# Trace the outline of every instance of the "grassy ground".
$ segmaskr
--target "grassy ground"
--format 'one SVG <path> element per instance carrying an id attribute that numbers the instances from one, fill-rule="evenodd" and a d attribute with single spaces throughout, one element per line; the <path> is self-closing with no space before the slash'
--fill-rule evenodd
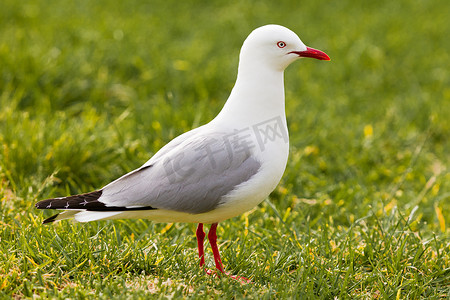
<path id="1" fill-rule="evenodd" d="M 437 299 L 450 297 L 450 142 L 450 40 L 449 1 L 310 1 L 242 1 L 233 5 L 228 1 L 22 1 L 4 0 L 0 14 L 0 297 L 105 298 L 184 297 L 247 298 L 338 298 Z M 139 220 L 108 221 L 80 224 L 66 221 L 50 226 L 41 226 L 41 221 L 52 213 L 34 210 L 36 200 L 92 190 L 141 165 L 163 145 L 178 134 L 211 120 L 221 108 L 235 80 L 238 54 L 241 43 L 251 30 L 266 23 L 279 23 L 296 31 L 307 45 L 326 51 L 333 60 L 329 63 L 304 59 L 286 71 L 286 99 L 291 142 L 290 160 L 281 183 L 268 199 L 251 212 L 219 224 L 218 234 L 224 265 L 232 273 L 251 278 L 252 284 L 242 285 L 230 279 L 209 277 L 199 268 L 193 224 L 160 224 Z M 208 265 L 214 266 L 208 244 Z"/>

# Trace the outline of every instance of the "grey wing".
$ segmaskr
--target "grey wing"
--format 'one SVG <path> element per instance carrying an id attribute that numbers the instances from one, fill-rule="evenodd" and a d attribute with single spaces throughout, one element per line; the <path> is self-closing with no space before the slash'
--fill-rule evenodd
<path id="1" fill-rule="evenodd" d="M 150 206 L 157 209 L 164 209 L 195 214 L 211 211 L 219 205 L 223 196 L 234 190 L 236 186 L 250 179 L 260 169 L 260 162 L 248 151 L 232 151 L 220 134 L 211 134 L 207 135 L 193 135 L 166 152 L 156 160 L 151 160 L 142 167 L 122 177 L 103 188 L 103 194 L 99 200 L 109 206 L 137 207 L 142 206 Z"/>

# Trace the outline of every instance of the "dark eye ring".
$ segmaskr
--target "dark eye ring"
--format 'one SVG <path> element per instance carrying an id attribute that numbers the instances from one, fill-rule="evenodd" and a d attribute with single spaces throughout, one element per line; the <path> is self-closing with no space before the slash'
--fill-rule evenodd
<path id="1" fill-rule="evenodd" d="M 282 41 L 279 41 L 277 44 L 278 47 L 280 48 L 284 48 L 286 45 L 286 43 Z"/>

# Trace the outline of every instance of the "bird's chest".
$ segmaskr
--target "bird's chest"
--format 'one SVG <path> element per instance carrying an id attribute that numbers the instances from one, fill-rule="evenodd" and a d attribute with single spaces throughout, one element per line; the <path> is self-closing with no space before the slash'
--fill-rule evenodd
<path id="1" fill-rule="evenodd" d="M 285 119 L 281 116 L 275 116 L 252 122 L 244 126 L 238 126 L 227 133 L 224 137 L 225 145 L 231 153 L 236 152 L 246 152 L 251 153 L 259 158 L 263 161 L 274 159 L 274 156 L 281 156 L 287 158 L 289 143 L 289 137 Z"/>

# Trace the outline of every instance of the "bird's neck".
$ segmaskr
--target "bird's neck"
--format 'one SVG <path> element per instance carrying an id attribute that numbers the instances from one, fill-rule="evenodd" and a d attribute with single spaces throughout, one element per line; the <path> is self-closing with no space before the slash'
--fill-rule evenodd
<path id="1" fill-rule="evenodd" d="M 227 122 L 229 125 L 232 121 L 233 126 L 240 127 L 250 126 L 276 118 L 279 118 L 284 124 L 286 123 L 285 110 L 284 79 L 284 71 L 279 71 L 271 70 L 260 65 L 248 66 L 244 67 L 240 65 L 236 82 L 234 87 L 228 99 L 219 115 L 215 118 L 214 122 Z"/>

